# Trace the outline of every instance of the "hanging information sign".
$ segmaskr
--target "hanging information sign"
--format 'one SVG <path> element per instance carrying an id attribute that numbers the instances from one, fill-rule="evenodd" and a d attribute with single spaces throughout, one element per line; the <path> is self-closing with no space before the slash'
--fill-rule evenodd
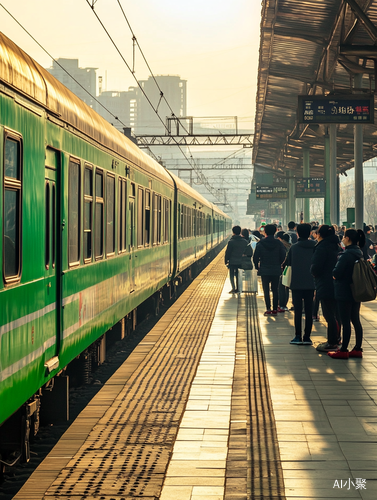
<path id="1" fill-rule="evenodd" d="M 296 179 L 296 198 L 321 198 L 325 197 L 325 187 L 326 183 L 324 178 L 303 178 L 299 179 Z"/>
<path id="2" fill-rule="evenodd" d="M 256 198 L 259 199 L 277 199 L 275 200 L 286 199 L 288 196 L 288 190 L 287 186 L 261 186 L 257 185 L 256 188 Z"/>
<path id="3" fill-rule="evenodd" d="M 299 122 L 308 124 L 313 123 L 333 123 L 337 124 L 352 123 L 374 123 L 374 99 L 373 95 L 367 94 L 354 94 L 352 95 L 331 95 L 325 96 L 321 95 L 309 96 L 298 96 L 298 114 Z"/>

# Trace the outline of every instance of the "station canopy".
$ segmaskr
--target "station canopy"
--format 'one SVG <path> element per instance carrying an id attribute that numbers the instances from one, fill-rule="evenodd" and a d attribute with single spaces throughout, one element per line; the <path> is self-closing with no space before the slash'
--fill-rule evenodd
<path id="1" fill-rule="evenodd" d="M 377 0 L 263 0 L 262 5 L 261 34 L 253 159 L 253 164 L 283 173 L 288 169 L 295 175 L 302 176 L 303 148 L 310 148 L 310 176 L 324 176 L 324 139 L 328 131 L 329 124 L 303 124 L 298 121 L 298 95 L 317 95 L 363 93 L 372 95 L 375 109 L 374 94 L 377 70 Z M 338 173 L 354 167 L 354 123 L 337 124 L 337 157 Z M 363 157 L 365 161 L 377 155 L 377 125 L 363 124 L 364 142 Z M 362 74 L 362 86 L 356 89 L 354 76 Z"/>

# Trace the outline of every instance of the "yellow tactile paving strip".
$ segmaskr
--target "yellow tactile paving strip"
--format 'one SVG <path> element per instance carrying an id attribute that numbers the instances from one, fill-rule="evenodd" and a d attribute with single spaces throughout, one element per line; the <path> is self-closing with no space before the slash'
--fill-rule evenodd
<path id="1" fill-rule="evenodd" d="M 377 301 L 362 304 L 361 314 L 364 331 L 364 359 L 334 360 L 310 346 L 289 345 L 289 341 L 294 337 L 293 312 L 289 312 L 273 317 L 263 317 L 264 308 L 263 295 L 258 296 L 259 317 L 262 333 L 277 432 L 287 500 L 316 499 L 351 499 L 376 500 L 377 494 Z M 314 323 L 312 338 L 315 345 L 326 340 L 325 322 Z"/>
<path id="2" fill-rule="evenodd" d="M 160 499 L 165 500 L 223 500 L 224 496 L 232 396 L 233 377 L 235 362 L 235 355 L 238 297 L 229 295 L 224 287 L 200 362 L 190 392 L 187 406 L 182 419 Z"/>
<path id="3" fill-rule="evenodd" d="M 199 275 L 145 338 L 128 359 L 106 384 L 70 427 L 58 443 L 15 497 L 16 500 L 58 499 L 71 500 L 86 499 L 120 500 L 139 496 L 146 499 L 159 497 L 164 476 L 187 397 L 215 312 L 227 273 L 222 253 Z M 222 389 L 213 394 L 214 412 L 219 416 L 217 403 L 221 404 L 223 393 Z"/>

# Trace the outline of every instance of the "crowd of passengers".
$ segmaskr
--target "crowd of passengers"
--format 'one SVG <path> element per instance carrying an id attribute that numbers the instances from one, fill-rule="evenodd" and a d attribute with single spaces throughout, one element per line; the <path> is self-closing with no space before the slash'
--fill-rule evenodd
<path id="1" fill-rule="evenodd" d="M 327 324 L 327 340 L 316 347 L 317 351 L 326 352 L 334 359 L 362 358 L 363 331 L 360 319 L 360 302 L 355 301 L 351 287 L 354 264 L 361 258 L 370 260 L 376 268 L 377 226 L 364 226 L 364 230 L 348 229 L 344 226 L 339 228 L 335 225 L 320 225 L 316 222 L 297 224 L 291 220 L 286 231 L 274 224 L 268 224 L 253 231 L 236 226 L 232 228 L 233 234 L 228 244 L 225 255 L 225 263 L 229 268 L 230 279 L 232 287 L 230 293 L 235 294 L 239 293 L 239 269 L 246 268 L 241 264 L 246 260 L 252 261 L 262 284 L 266 309 L 264 316 L 276 316 L 289 310 L 287 306 L 290 292 L 294 317 L 295 336 L 289 343 L 297 345 L 312 345 L 311 336 L 313 321 L 319 321 L 318 309 L 321 303 L 322 314 Z M 283 285 L 282 273 L 286 266 L 290 268 L 290 287 Z M 355 331 L 356 343 L 352 350 L 348 351 L 351 335 L 351 323 Z M 302 333 L 302 317 L 303 311 L 305 316 L 304 331 Z M 270 290 L 272 294 L 272 308 L 271 303 Z"/>

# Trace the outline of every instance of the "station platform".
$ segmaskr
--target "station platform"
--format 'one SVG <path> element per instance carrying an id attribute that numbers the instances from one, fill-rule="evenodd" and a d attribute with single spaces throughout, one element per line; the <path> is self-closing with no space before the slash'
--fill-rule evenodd
<path id="1" fill-rule="evenodd" d="M 363 304 L 361 313 L 364 330 L 364 359 L 335 360 L 315 350 L 315 345 L 326 340 L 325 323 L 314 323 L 312 338 L 314 346 L 289 345 L 293 332 L 293 311 L 265 318 L 263 296 L 252 292 L 251 282 L 244 281 L 244 294 L 230 295 L 223 251 L 190 285 L 72 424 L 62 438 L 15 496 L 14 500 L 127 500 L 134 498 L 170 500 L 347 499 L 376 500 L 377 489 L 377 302 Z"/>

